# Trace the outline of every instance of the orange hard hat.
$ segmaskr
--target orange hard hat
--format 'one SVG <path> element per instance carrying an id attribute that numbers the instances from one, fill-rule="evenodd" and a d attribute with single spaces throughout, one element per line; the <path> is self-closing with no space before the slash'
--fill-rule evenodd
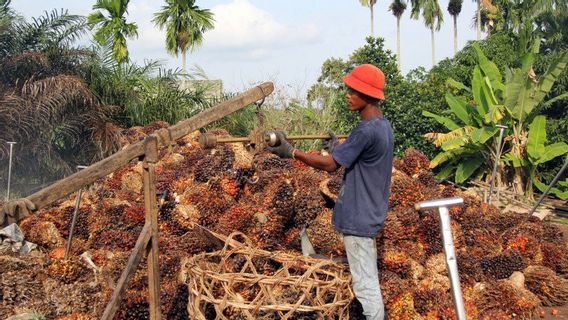
<path id="1" fill-rule="evenodd" d="M 363 64 L 354 68 L 350 73 L 342 78 L 343 82 L 349 87 L 354 90 L 374 98 L 383 100 L 385 99 L 384 95 L 385 77 L 383 72 L 376 66 L 369 64 Z"/>

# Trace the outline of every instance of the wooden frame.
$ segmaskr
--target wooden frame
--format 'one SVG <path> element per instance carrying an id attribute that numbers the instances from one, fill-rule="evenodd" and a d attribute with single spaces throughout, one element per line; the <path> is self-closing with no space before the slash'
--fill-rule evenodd
<path id="1" fill-rule="evenodd" d="M 103 314 L 102 319 L 111 320 L 118 310 L 122 296 L 139 264 L 143 255 L 147 254 L 148 264 L 148 276 L 150 315 L 151 320 L 161 320 L 160 299 L 160 282 L 158 258 L 158 212 L 156 194 L 155 165 L 159 160 L 158 150 L 162 147 L 171 147 L 172 143 L 192 132 L 262 99 L 273 92 L 275 86 L 270 82 L 266 82 L 233 98 L 168 128 L 159 130 L 138 143 L 131 145 L 104 159 L 27 197 L 39 209 L 74 192 L 128 164 L 131 160 L 138 159 L 143 160 L 143 170 L 145 213 L 145 223 L 127 263 L 126 267 L 123 271 L 111 298 Z"/>

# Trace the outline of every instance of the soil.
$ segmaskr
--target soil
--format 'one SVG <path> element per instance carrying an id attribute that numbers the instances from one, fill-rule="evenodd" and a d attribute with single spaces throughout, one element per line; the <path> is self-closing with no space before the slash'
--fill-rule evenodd
<path id="1" fill-rule="evenodd" d="M 540 317 L 534 319 L 547 319 L 551 320 L 564 319 L 568 319 L 568 306 L 564 305 L 566 306 L 558 307 L 548 307 L 542 308 L 543 315 L 541 312 L 541 316 Z M 555 317 L 553 314 L 553 310 L 557 310 L 557 314 Z"/>

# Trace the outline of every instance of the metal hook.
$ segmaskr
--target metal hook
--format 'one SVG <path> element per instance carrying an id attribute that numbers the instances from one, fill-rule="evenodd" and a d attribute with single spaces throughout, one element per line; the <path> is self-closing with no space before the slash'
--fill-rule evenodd
<path id="1" fill-rule="evenodd" d="M 264 103 L 267 95 L 264 92 L 264 91 L 261 86 L 258 86 L 258 87 L 260 90 L 263 96 L 264 97 L 260 100 L 255 102 L 255 104 L 257 107 L 258 108 Z"/>
<path id="2" fill-rule="evenodd" d="M 256 101 L 255 104 L 257 107 L 258 108 L 262 106 L 265 101 L 266 97 L 265 96 L 260 100 Z"/>

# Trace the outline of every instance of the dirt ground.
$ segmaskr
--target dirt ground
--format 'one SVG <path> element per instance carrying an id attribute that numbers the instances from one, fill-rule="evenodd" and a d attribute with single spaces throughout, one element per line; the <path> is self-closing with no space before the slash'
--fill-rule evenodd
<path id="1" fill-rule="evenodd" d="M 550 320 L 563 319 L 568 319 L 568 306 L 564 305 L 566 306 L 558 307 L 551 307 L 541 308 L 544 313 L 543 315 L 541 312 L 541 315 L 534 319 L 546 319 Z M 553 314 L 553 310 L 557 310 L 557 314 L 555 317 Z"/>

